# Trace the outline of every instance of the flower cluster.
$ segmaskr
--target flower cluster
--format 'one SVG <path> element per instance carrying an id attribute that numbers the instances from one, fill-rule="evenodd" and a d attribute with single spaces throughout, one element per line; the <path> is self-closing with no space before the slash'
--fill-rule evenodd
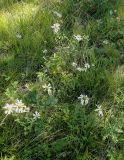
<path id="1" fill-rule="evenodd" d="M 56 23 L 51 26 L 51 27 L 55 33 L 58 33 L 60 29 L 60 24 L 58 23 Z"/>
<path id="2" fill-rule="evenodd" d="M 47 91 L 49 95 L 52 95 L 52 87 L 50 83 L 48 85 L 46 84 L 42 85 L 42 88 L 46 91 Z"/>
<path id="3" fill-rule="evenodd" d="M 81 105 L 87 105 L 89 103 L 89 99 L 87 95 L 82 95 L 82 94 L 77 98 L 80 99 L 81 103 Z"/>
<path id="4" fill-rule="evenodd" d="M 8 103 L 3 107 L 5 111 L 5 114 L 20 113 L 29 112 L 29 107 L 25 106 L 25 105 L 22 101 L 22 100 L 17 99 L 15 103 L 13 104 L 8 104 Z"/>

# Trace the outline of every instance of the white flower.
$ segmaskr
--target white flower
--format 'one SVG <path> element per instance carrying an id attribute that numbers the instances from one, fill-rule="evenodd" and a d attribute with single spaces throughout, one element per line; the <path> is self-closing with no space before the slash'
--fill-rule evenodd
<path id="1" fill-rule="evenodd" d="M 16 37 L 19 39 L 23 38 L 22 37 L 22 35 L 18 33 L 17 32 Z"/>
<path id="2" fill-rule="evenodd" d="M 83 70 L 86 72 L 90 67 L 90 64 L 89 63 L 85 63 L 84 66 Z"/>
<path id="3" fill-rule="evenodd" d="M 13 104 L 8 104 L 8 103 L 3 107 L 5 110 L 5 114 L 9 114 L 13 113 L 13 111 L 15 107 Z"/>
<path id="4" fill-rule="evenodd" d="M 60 24 L 59 23 L 55 23 L 55 25 L 54 23 L 52 27 L 51 25 L 51 27 L 55 33 L 58 33 L 60 29 Z"/>
<path id="5" fill-rule="evenodd" d="M 89 99 L 87 95 L 82 95 L 82 94 L 77 98 L 81 100 L 81 105 L 87 105 L 89 101 Z"/>
<path id="6" fill-rule="evenodd" d="M 74 67 L 78 66 L 77 65 L 77 63 L 73 62 L 72 65 Z"/>
<path id="7" fill-rule="evenodd" d="M 90 64 L 89 63 L 85 63 L 84 66 L 87 70 L 88 69 L 90 68 Z"/>
<path id="8" fill-rule="evenodd" d="M 50 83 L 48 84 L 49 85 L 45 84 L 41 87 L 46 91 L 47 91 L 49 95 L 52 95 L 52 87 Z"/>
<path id="9" fill-rule="evenodd" d="M 104 39 L 103 44 L 107 44 L 105 45 L 109 44 L 109 41 L 107 40 L 105 40 Z"/>
<path id="10" fill-rule="evenodd" d="M 82 39 L 81 35 L 74 35 L 75 38 L 79 43 Z"/>
<path id="11" fill-rule="evenodd" d="M 34 120 L 39 119 L 40 119 L 40 113 L 36 111 L 35 112 L 34 114 L 33 112 L 33 118 Z"/>
<path id="12" fill-rule="evenodd" d="M 52 12 L 58 17 L 61 18 L 63 16 L 61 14 L 56 11 Z"/>
<path id="13" fill-rule="evenodd" d="M 102 105 L 96 105 L 97 107 L 98 108 L 94 110 L 99 113 L 97 114 L 101 117 L 103 117 L 103 112 L 101 106 Z"/>

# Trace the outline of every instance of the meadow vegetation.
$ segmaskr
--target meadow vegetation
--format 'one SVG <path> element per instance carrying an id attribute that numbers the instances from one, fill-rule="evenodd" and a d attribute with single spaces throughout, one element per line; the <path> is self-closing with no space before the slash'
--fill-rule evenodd
<path id="1" fill-rule="evenodd" d="M 0 111 L 0 159 L 4 160 L 124 160 L 124 64 L 124 0 L 42 0 L 0 0 Z"/>

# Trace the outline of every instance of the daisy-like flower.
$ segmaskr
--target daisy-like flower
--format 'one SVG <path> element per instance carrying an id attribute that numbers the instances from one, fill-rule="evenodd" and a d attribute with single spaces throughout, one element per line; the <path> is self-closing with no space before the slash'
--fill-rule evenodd
<path id="1" fill-rule="evenodd" d="M 99 113 L 97 114 L 101 117 L 105 116 L 103 114 L 103 112 L 101 106 L 102 105 L 96 105 L 97 107 L 98 108 L 94 110 Z"/>
<path id="2" fill-rule="evenodd" d="M 81 100 L 81 105 L 87 105 L 89 103 L 89 99 L 87 95 L 82 95 L 82 94 L 77 98 Z"/>
<path id="3" fill-rule="evenodd" d="M 40 119 L 40 113 L 36 111 L 35 112 L 34 114 L 33 112 L 33 119 L 35 120 Z"/>
<path id="4" fill-rule="evenodd" d="M 58 23 L 56 23 L 51 26 L 51 27 L 55 33 L 58 33 L 60 29 L 60 24 Z"/>
<path id="5" fill-rule="evenodd" d="M 79 43 L 82 39 L 81 35 L 74 35 L 74 37 Z"/>
<path id="6" fill-rule="evenodd" d="M 9 114 L 13 113 L 15 106 L 12 104 L 8 104 L 8 103 L 3 107 L 5 111 L 5 114 Z"/>
<path id="7" fill-rule="evenodd" d="M 58 17 L 61 18 L 63 16 L 61 14 L 56 11 L 52 12 Z"/>
<path id="8" fill-rule="evenodd" d="M 16 37 L 19 39 L 23 38 L 22 37 L 22 35 L 18 33 L 17 32 Z"/>
<path id="9" fill-rule="evenodd" d="M 50 96 L 52 93 L 52 87 L 50 83 L 48 84 L 49 85 L 45 84 L 41 87 L 46 91 L 47 91 Z"/>
<path id="10" fill-rule="evenodd" d="M 103 44 L 107 44 L 105 45 L 109 44 L 109 41 L 107 40 L 105 40 L 104 39 Z"/>

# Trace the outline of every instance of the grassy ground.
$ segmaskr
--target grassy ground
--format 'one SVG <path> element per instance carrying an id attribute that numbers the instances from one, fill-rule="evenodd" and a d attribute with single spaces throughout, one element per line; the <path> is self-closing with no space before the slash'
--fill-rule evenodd
<path id="1" fill-rule="evenodd" d="M 124 160 L 123 132 L 124 114 L 124 10 L 124 4 L 123 0 L 79 0 L 66 0 L 62 1 L 56 0 L 0 0 L 0 105 L 1 109 L 0 118 L 0 140 L 1 160 L 79 160 Z M 11 114 L 4 114 L 10 112 L 4 107 L 7 103 L 12 104 L 19 109 L 26 107 L 30 112 L 19 113 L 22 111 L 13 110 Z M 58 31 L 56 34 L 53 25 L 59 24 Z M 21 105 L 17 103 L 17 99 L 22 101 Z M 85 96 L 82 98 L 77 98 L 81 95 Z"/>

